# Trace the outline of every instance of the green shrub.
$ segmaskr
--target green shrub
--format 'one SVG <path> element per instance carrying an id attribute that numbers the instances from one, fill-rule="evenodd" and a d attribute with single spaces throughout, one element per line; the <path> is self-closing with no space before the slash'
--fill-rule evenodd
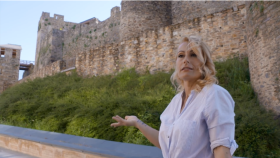
<path id="1" fill-rule="evenodd" d="M 126 115 L 134 115 L 153 128 L 159 129 L 160 125 L 160 115 L 175 95 L 175 91 L 170 82 L 170 76 L 172 72 L 167 73 L 159 72 L 153 75 L 147 73 L 141 75 L 136 73 L 135 69 L 122 70 L 122 72 L 116 75 L 109 75 L 86 78 L 82 78 L 74 72 L 69 76 L 63 73 L 43 78 L 38 78 L 34 80 L 14 86 L 0 94 L 0 117 L 1 123 L 17 126 L 64 133 L 101 139 L 139 144 L 148 145 L 152 145 L 137 128 L 129 127 L 113 128 L 109 125 L 115 121 L 110 118 L 115 115 L 119 115 L 123 117 Z M 235 153 L 236 156 L 251 157 L 279 157 L 280 135 L 279 121 L 274 119 L 275 114 L 262 108 L 257 101 L 257 98 L 251 86 L 248 64 L 248 59 L 239 60 L 235 58 L 223 62 L 215 63 L 217 71 L 217 76 L 221 85 L 229 91 L 235 102 L 236 140 L 239 146 Z"/>
<path id="2" fill-rule="evenodd" d="M 275 158 L 280 156 L 280 131 L 279 120 L 274 119 L 276 114 L 270 111 L 266 111 L 263 107 L 259 105 L 256 94 L 254 92 L 251 86 L 250 79 L 248 63 L 248 59 L 246 58 L 239 61 L 238 58 L 229 59 L 225 62 L 215 63 L 217 71 L 217 76 L 221 85 L 229 91 L 233 98 L 235 102 L 235 109 L 236 117 L 235 115 L 236 130 L 235 134 L 236 136 L 236 140 L 239 146 L 234 155 L 243 156 L 257 158 L 272 157 L 276 157 Z"/>
<path id="3" fill-rule="evenodd" d="M 90 116 L 86 118 L 85 117 L 73 118 L 69 124 L 68 125 L 65 133 L 68 134 L 76 135 L 80 136 L 89 137 L 95 137 L 96 133 L 96 128 L 97 130 L 98 125 L 94 120 L 96 119 Z"/>

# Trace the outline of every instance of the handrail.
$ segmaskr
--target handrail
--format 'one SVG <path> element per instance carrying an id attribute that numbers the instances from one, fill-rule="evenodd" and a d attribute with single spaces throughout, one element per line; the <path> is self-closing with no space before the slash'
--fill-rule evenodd
<path id="1" fill-rule="evenodd" d="M 24 64 L 28 65 L 31 64 L 35 65 L 35 61 L 21 60 L 20 59 L 20 64 Z"/>

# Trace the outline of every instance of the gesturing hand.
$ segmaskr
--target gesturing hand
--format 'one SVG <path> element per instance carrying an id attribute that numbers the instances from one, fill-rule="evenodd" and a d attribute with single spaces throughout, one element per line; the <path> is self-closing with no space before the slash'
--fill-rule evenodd
<path id="1" fill-rule="evenodd" d="M 135 126 L 138 119 L 136 116 L 125 116 L 125 119 L 124 119 L 121 117 L 117 115 L 115 116 L 114 116 L 111 118 L 117 121 L 117 123 L 112 123 L 111 125 L 112 127 L 125 126 Z"/>

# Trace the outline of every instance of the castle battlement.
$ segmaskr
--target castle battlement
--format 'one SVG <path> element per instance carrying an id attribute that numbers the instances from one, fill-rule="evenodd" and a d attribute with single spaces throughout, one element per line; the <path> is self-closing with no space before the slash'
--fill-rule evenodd
<path id="1" fill-rule="evenodd" d="M 55 13 L 53 17 L 51 17 L 49 12 L 42 12 L 42 14 L 40 20 L 50 19 L 55 20 L 64 21 L 64 16 L 62 15 L 56 14 Z"/>

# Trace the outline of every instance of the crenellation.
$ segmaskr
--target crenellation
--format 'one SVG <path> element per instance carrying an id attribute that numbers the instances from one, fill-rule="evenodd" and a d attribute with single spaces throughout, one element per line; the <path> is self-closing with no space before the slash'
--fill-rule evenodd
<path id="1" fill-rule="evenodd" d="M 50 18 L 50 13 L 46 12 L 42 12 L 41 18 L 39 19 L 44 20 L 47 18 Z"/>
<path id="2" fill-rule="evenodd" d="M 119 17 L 121 12 L 120 11 L 120 7 L 116 6 L 117 7 L 113 7 L 111 10 L 111 17 Z"/>
<path id="3" fill-rule="evenodd" d="M 64 16 L 62 15 L 54 14 L 54 17 L 53 17 L 55 20 L 64 21 Z"/>

